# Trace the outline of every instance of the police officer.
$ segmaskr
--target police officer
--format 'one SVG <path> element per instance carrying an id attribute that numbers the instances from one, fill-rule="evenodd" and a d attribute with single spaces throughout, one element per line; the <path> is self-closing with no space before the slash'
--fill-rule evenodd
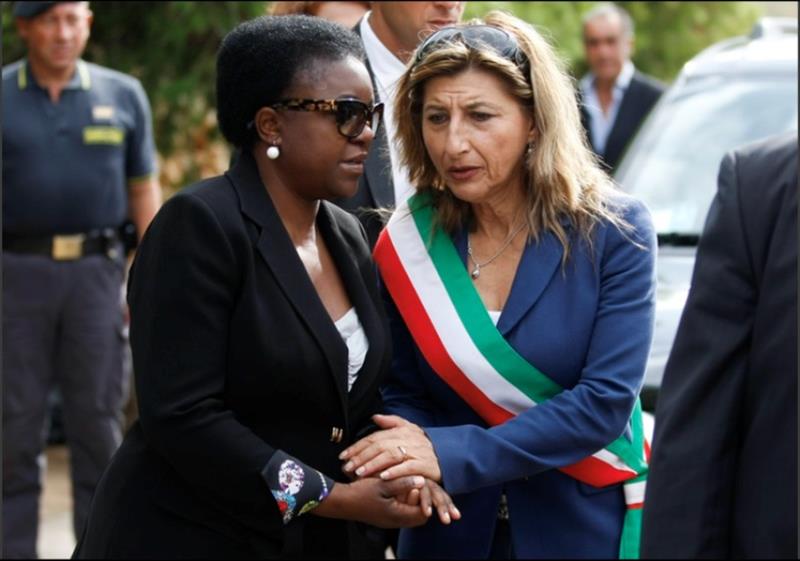
<path id="1" fill-rule="evenodd" d="M 88 2 L 17 2 L 13 10 L 19 35 L 27 45 L 27 57 L 2 69 L 3 289 L 3 558 L 35 558 L 39 498 L 48 395 L 56 383 L 62 394 L 66 438 L 69 445 L 74 505 L 74 531 L 80 536 L 95 485 L 121 439 L 121 411 L 127 387 L 123 372 L 123 310 L 120 299 L 126 261 L 117 231 L 128 215 L 141 236 L 159 207 L 161 196 L 155 173 L 155 155 L 149 104 L 140 83 L 134 78 L 81 60 L 93 20 Z"/>

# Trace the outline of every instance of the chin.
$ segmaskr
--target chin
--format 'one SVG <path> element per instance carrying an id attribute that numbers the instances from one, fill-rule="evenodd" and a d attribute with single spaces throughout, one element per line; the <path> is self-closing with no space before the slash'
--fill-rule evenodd
<path id="1" fill-rule="evenodd" d="M 466 203 L 471 204 L 480 203 L 488 197 L 489 191 L 484 184 L 464 184 L 462 183 L 454 188 L 448 185 L 448 188 L 454 197 Z"/>
<path id="2" fill-rule="evenodd" d="M 328 200 L 344 198 L 345 199 L 353 197 L 358 192 L 358 179 L 354 180 L 340 180 L 334 183 L 328 190 L 324 198 Z"/>
<path id="3" fill-rule="evenodd" d="M 613 80 L 618 76 L 622 69 L 621 67 L 610 67 L 606 66 L 599 72 L 599 77 L 604 80 Z"/>
<path id="4" fill-rule="evenodd" d="M 57 70 L 65 70 L 70 68 L 77 60 L 76 58 L 68 57 L 52 57 L 46 60 L 46 64 L 52 69 Z"/>

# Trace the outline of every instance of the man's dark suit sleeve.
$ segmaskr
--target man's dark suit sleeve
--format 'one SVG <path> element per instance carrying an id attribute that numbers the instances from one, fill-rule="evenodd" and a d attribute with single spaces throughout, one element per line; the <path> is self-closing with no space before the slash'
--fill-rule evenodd
<path id="1" fill-rule="evenodd" d="M 720 167 L 718 192 L 711 206 L 699 247 L 691 289 L 664 376 L 658 402 L 651 469 L 645 501 L 641 557 L 724 557 L 728 555 L 730 519 L 740 431 L 738 423 L 743 405 L 749 346 L 757 295 L 741 217 L 739 185 L 735 157 L 728 155 Z"/>

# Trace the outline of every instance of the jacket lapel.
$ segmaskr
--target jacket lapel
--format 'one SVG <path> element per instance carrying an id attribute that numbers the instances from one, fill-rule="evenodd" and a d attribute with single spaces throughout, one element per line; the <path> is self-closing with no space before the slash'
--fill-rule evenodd
<path id="1" fill-rule="evenodd" d="M 550 282 L 554 274 L 559 268 L 563 253 L 563 248 L 557 238 L 549 232 L 544 232 L 538 242 L 529 242 L 525 249 L 521 258 L 514 278 L 509 296 L 498 321 L 497 328 L 504 337 L 518 324 L 538 300 Z M 454 240 L 458 252 L 466 266 L 467 256 L 467 231 L 464 227 Z M 562 220 L 562 224 L 569 223 Z"/>
<path id="2" fill-rule="evenodd" d="M 384 339 L 384 330 L 369 289 L 365 284 L 364 279 L 344 234 L 335 220 L 328 203 L 323 202 L 320 209 L 319 223 L 320 229 L 337 268 L 352 304 L 355 308 L 369 343 L 369 348 L 359 375 L 351 391 L 351 398 L 368 381 L 374 379 L 370 373 L 378 370 L 377 363 L 381 361 L 384 354 L 383 350 L 386 343 Z"/>
<path id="3" fill-rule="evenodd" d="M 639 119 L 639 113 L 637 106 L 640 100 L 640 85 L 635 72 L 618 108 L 615 121 L 607 140 L 603 158 L 614 168 L 618 162 L 621 153 L 625 147 L 625 139 L 630 139 L 635 131 L 635 128 Z"/>
<path id="4" fill-rule="evenodd" d="M 587 141 L 591 147 L 593 151 L 597 152 L 597 151 L 592 141 L 591 124 L 591 120 L 585 106 L 582 92 L 578 89 L 578 99 L 581 122 L 586 135 Z"/>
<path id="5" fill-rule="evenodd" d="M 324 355 L 332 373 L 343 408 L 347 411 L 346 379 L 347 367 L 347 349 L 318 295 L 260 178 L 254 159 L 248 151 L 243 151 L 237 163 L 226 175 L 231 181 L 239 196 L 241 211 L 261 228 L 255 244 L 259 253 L 268 266 L 281 289 L 318 344 Z"/>
<path id="6" fill-rule="evenodd" d="M 370 192 L 376 208 L 389 208 L 395 206 L 393 181 L 386 129 L 382 121 L 371 146 L 365 163 L 364 180 Z M 369 74 L 376 103 L 381 101 L 374 73 L 369 60 L 369 56 L 366 56 L 364 62 Z M 361 38 L 361 33 L 360 29 L 362 18 L 352 30 Z"/>
<path id="7" fill-rule="evenodd" d="M 364 175 L 371 194 L 377 208 L 389 208 L 395 206 L 393 181 L 391 169 L 391 163 L 385 125 L 381 124 L 370 148 L 365 165 Z"/>
<path id="8" fill-rule="evenodd" d="M 538 242 L 529 242 L 524 251 L 514 278 L 509 296 L 497 325 L 498 329 L 504 337 L 512 330 L 536 303 L 550 282 L 554 274 L 559 268 L 563 253 L 563 248 L 557 238 L 549 232 L 544 232 Z"/>

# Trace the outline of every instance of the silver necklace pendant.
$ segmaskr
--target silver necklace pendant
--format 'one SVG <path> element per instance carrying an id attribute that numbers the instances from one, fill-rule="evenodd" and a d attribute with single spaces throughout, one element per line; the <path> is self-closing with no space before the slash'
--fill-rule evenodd
<path id="1" fill-rule="evenodd" d="M 524 221 L 506 240 L 500 249 L 490 258 L 483 263 L 479 263 L 473 254 L 471 242 L 467 234 L 467 250 L 468 258 L 471 258 L 476 267 L 470 272 L 471 279 L 476 280 L 480 275 L 480 269 L 490 264 L 498 257 L 502 254 L 516 236 L 526 224 Z"/>

